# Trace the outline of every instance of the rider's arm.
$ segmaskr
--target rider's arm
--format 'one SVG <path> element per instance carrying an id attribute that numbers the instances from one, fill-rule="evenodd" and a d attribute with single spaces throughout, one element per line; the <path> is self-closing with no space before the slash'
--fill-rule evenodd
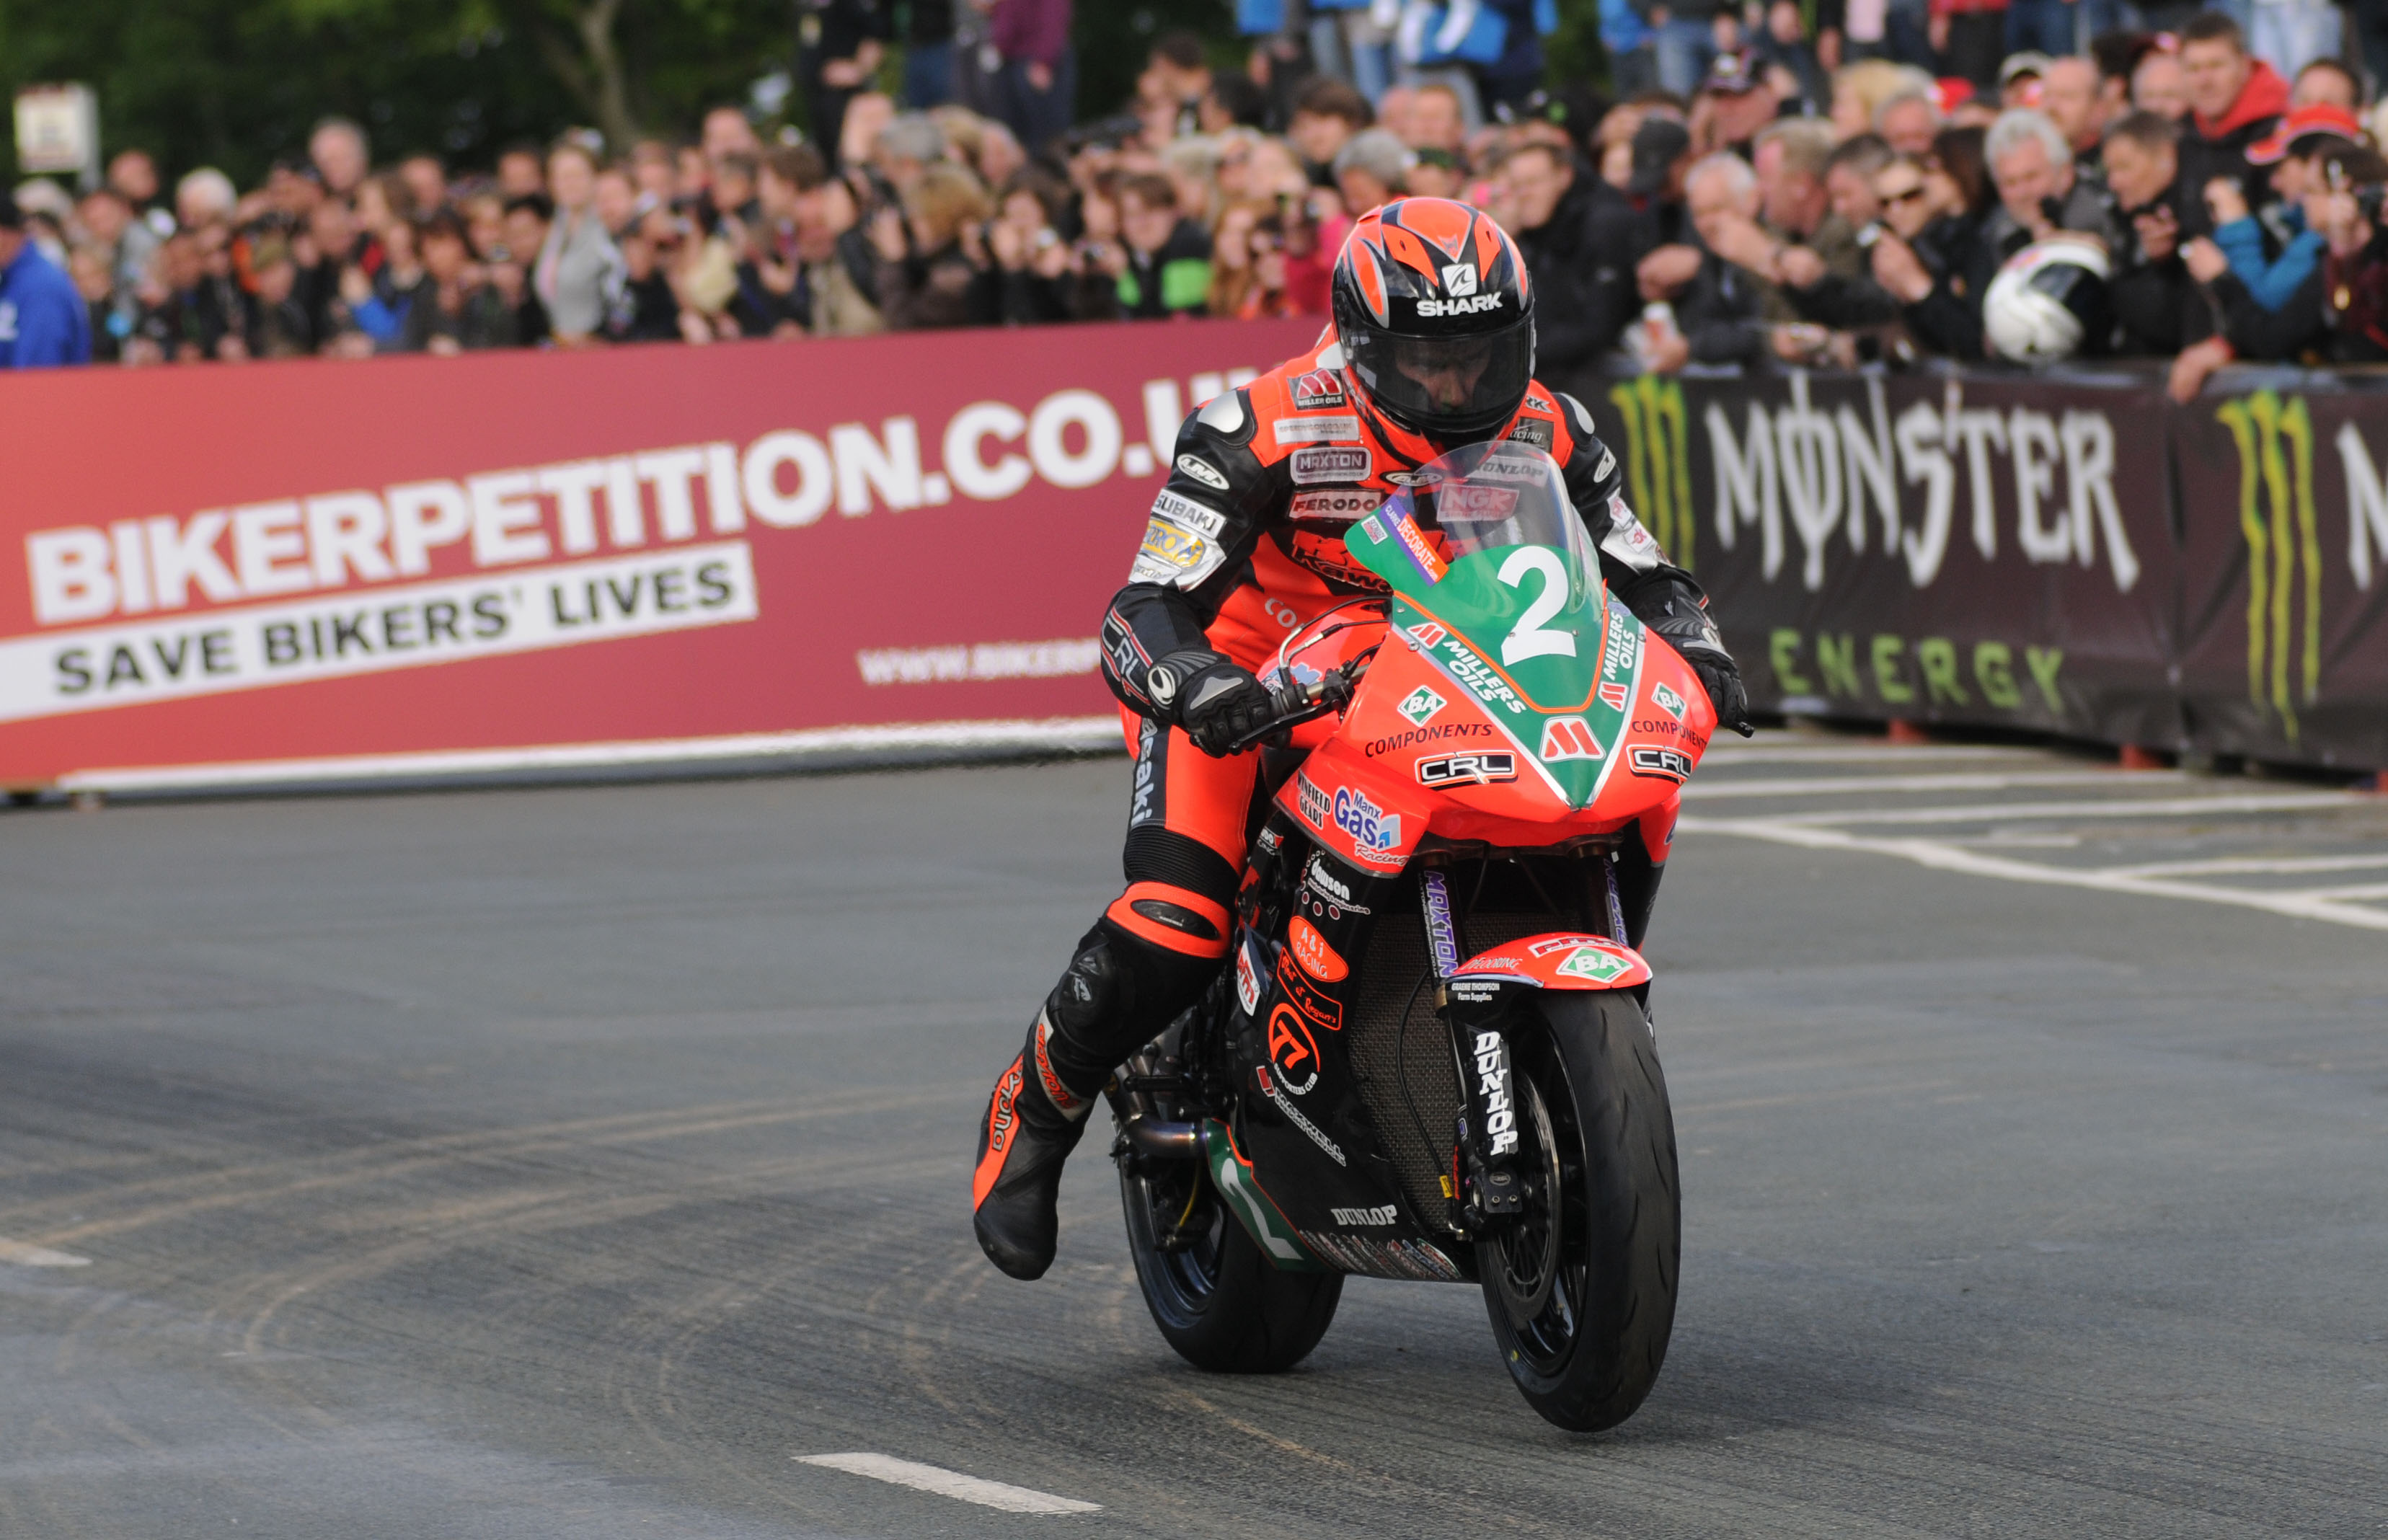
<path id="1" fill-rule="evenodd" d="M 1154 503 L 1128 581 L 1113 599 L 1102 630 L 1104 678 L 1111 691 L 1129 709 L 1169 725 L 1184 725 L 1182 715 L 1202 693 L 1204 673 L 1235 668 L 1211 646 L 1205 631 L 1229 595 L 1250 577 L 1250 559 L 1274 494 L 1272 473 L 1251 453 L 1254 417 L 1244 391 L 1237 388 L 1215 397 L 1180 428 L 1169 477 Z"/>

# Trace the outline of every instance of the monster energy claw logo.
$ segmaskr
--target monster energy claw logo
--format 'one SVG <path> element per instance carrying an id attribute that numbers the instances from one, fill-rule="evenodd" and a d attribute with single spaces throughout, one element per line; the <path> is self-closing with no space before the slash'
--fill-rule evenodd
<path id="1" fill-rule="evenodd" d="M 1681 383 L 1651 374 L 1616 384 L 1608 395 L 1624 418 L 1628 497 L 1663 550 L 1679 566 L 1691 571 L 1695 561 L 1695 528 L 1688 462 L 1686 417 Z"/>
<path id="2" fill-rule="evenodd" d="M 2282 732 L 2292 743 L 2299 739 L 2298 704 L 2313 702 L 2319 694 L 2322 573 L 2313 480 L 2314 426 L 2303 397 L 2283 401 L 2275 390 L 2265 388 L 2220 406 L 2216 416 L 2233 435 L 2240 459 L 2240 512 L 2248 554 L 2248 681 L 2250 698 L 2259 708 L 2278 713 Z M 2293 653 L 2296 668 L 2295 689 L 2292 685 Z"/>

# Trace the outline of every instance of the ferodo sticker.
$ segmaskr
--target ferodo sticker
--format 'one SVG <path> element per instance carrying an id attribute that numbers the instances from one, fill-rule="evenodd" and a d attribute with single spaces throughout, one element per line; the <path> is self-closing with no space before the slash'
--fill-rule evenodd
<path id="1" fill-rule="evenodd" d="M 1310 447 L 1298 450 L 1290 456 L 1291 480 L 1298 485 L 1314 485 L 1321 483 L 1363 481 L 1369 477 L 1372 457 L 1365 448 L 1353 449 L 1325 447 Z"/>
<path id="2" fill-rule="evenodd" d="M 1223 561 L 1223 551 L 1212 539 L 1157 514 L 1150 518 L 1128 580 L 1192 587 L 1209 576 Z"/>
<path id="3" fill-rule="evenodd" d="M 1630 767 L 1634 775 L 1663 779 L 1680 783 L 1688 780 L 1694 767 L 1689 757 L 1677 750 L 1664 747 L 1635 747 L 1631 751 Z"/>
<path id="4" fill-rule="evenodd" d="M 1288 934 L 1289 950 L 1301 967 L 1314 977 L 1325 983 L 1338 982 L 1348 976 L 1348 964 L 1307 920 L 1297 915 L 1289 923 Z"/>
<path id="5" fill-rule="evenodd" d="M 1364 489 L 1337 487 L 1296 491 L 1291 496 L 1289 506 L 1289 516 L 1298 519 L 1327 519 L 1347 521 L 1362 517 L 1373 512 L 1385 500 L 1382 493 Z"/>

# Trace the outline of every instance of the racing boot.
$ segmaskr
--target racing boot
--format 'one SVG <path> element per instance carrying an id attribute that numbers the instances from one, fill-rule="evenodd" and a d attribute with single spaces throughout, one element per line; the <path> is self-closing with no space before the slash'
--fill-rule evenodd
<path id="1" fill-rule="evenodd" d="M 1064 1085 L 1052 1068 L 1050 1008 L 1038 1013 L 1021 1053 L 997 1081 L 980 1133 L 974 1183 L 974 1230 L 983 1248 L 997 1267 L 1013 1278 L 1033 1281 L 1048 1268 L 1057 1251 L 1058 1191 L 1064 1161 L 1083 1134 L 1096 1088 L 1076 1093 Z"/>
<path id="2" fill-rule="evenodd" d="M 1049 1267 L 1056 1249 L 1058 1189 L 1063 1162 L 1080 1138 L 1095 1100 L 1116 1066 L 1159 1032 L 1168 1017 L 1191 1000 L 1216 962 L 1178 957 L 1124 932 L 1107 918 L 1087 933 L 1031 1028 L 1020 1055 L 996 1084 L 980 1134 L 974 1185 L 974 1228 L 983 1247 L 997 1266 L 1014 1278 L 1035 1279 Z"/>

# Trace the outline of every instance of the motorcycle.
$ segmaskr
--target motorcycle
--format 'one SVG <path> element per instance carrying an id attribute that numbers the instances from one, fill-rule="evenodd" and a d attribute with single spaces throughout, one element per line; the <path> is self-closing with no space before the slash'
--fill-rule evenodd
<path id="1" fill-rule="evenodd" d="M 1629 1418 L 1656 1382 L 1670 1335 L 1678 1278 L 1681 1208 L 1670 1109 L 1646 1008 L 1651 970 L 1637 948 L 1670 847 L 1681 792 L 1716 726 L 1709 698 L 1684 660 L 1605 591 L 1594 545 L 1550 457 L 1517 441 L 1462 448 L 1430 464 L 1344 534 L 1345 550 L 1391 592 L 1343 604 L 1289 634 L 1264 678 L 1276 711 L 1237 747 L 1262 747 L 1264 778 L 1229 958 L 1203 999 L 1122 1067 L 1107 1088 L 1132 1257 L 1150 1315 L 1173 1349 L 1204 1369 L 1264 1373 L 1290 1368 L 1323 1338 L 1348 1275 L 1479 1285 L 1502 1356 L 1529 1404 L 1560 1428 L 1598 1431 Z"/>

